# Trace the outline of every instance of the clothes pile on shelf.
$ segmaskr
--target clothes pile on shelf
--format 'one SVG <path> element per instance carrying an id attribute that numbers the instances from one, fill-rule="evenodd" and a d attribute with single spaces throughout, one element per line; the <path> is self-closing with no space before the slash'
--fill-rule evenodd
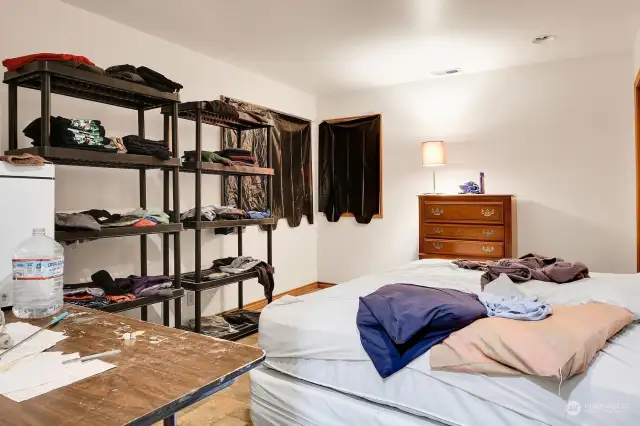
<path id="1" fill-rule="evenodd" d="M 241 309 L 219 315 L 209 316 L 201 318 L 201 333 L 212 337 L 226 339 L 233 338 L 248 329 L 255 328 L 259 322 L 260 312 L 250 311 Z M 195 319 L 190 319 L 185 328 L 191 331 L 195 331 Z"/>
<path id="2" fill-rule="evenodd" d="M 128 153 L 132 154 L 152 156 L 165 161 L 171 159 L 171 153 L 168 148 L 168 142 L 161 140 L 156 141 L 142 138 L 136 135 L 128 135 L 121 138 L 117 137 L 105 137 L 106 131 L 99 120 L 89 119 L 70 119 L 60 116 L 52 117 L 50 119 L 50 146 L 57 147 L 79 149 L 122 154 Z M 24 128 L 23 134 L 33 140 L 32 145 L 41 147 L 41 118 L 37 118 Z"/>
<path id="3" fill-rule="evenodd" d="M 55 218 L 55 229 L 59 231 L 94 231 L 99 232 L 102 228 L 123 227 L 130 227 L 155 226 L 159 224 L 169 224 L 169 215 L 162 211 L 153 209 L 146 209 L 138 208 L 130 212 L 123 214 L 112 214 L 105 210 L 93 209 L 77 213 L 56 213 Z"/>
<path id="4" fill-rule="evenodd" d="M 22 67 L 36 61 L 48 61 L 57 62 L 63 65 L 102 75 L 105 75 L 105 71 L 102 68 L 98 67 L 86 57 L 69 54 L 43 53 L 39 53 L 12 58 L 8 58 L 2 61 L 2 65 L 6 67 L 9 72 L 17 71 Z"/>
<path id="5" fill-rule="evenodd" d="M 150 87 L 160 91 L 170 93 L 179 92 L 183 87 L 182 85 L 169 79 L 163 75 L 156 71 L 144 66 L 137 67 L 127 64 L 108 67 L 106 70 L 98 66 L 86 57 L 69 54 L 49 53 L 37 53 L 3 60 L 2 63 L 10 72 L 16 71 L 28 64 L 39 61 L 49 61 L 54 62 L 77 69 L 132 82 Z"/>
<path id="6" fill-rule="evenodd" d="M 222 151 L 202 151 L 201 156 L 201 161 L 206 162 L 223 164 L 227 166 L 248 166 L 252 167 L 258 164 L 257 158 L 252 155 L 250 151 L 241 149 L 226 149 Z M 191 151 L 185 151 L 182 157 L 184 165 L 196 163 L 196 150 Z"/>
<path id="7" fill-rule="evenodd" d="M 110 147 L 110 141 L 105 138 L 105 129 L 99 120 L 85 119 L 70 119 L 59 116 L 56 117 L 50 116 L 50 145 L 56 147 L 72 148 L 108 152 L 117 152 L 117 149 Z M 41 118 L 39 117 L 26 126 L 23 131 L 24 135 L 33 140 L 32 145 L 37 146 L 41 146 Z"/>
<path id="8" fill-rule="evenodd" d="M 110 304 L 119 303 L 136 300 L 137 298 L 151 296 L 159 296 L 168 297 L 173 294 L 173 285 L 169 277 L 165 276 L 139 276 L 131 275 L 125 278 L 113 278 L 106 270 L 100 270 L 91 276 L 92 282 L 81 287 L 75 286 L 64 286 L 63 290 L 64 296 L 64 301 L 70 303 L 92 308 L 98 308 L 106 306 Z"/>
<path id="9" fill-rule="evenodd" d="M 160 91 L 170 93 L 179 92 L 183 87 L 182 85 L 167 78 L 163 75 L 145 66 L 137 67 L 127 64 L 108 67 L 105 71 L 107 76 L 129 81 L 148 86 Z"/>
<path id="10" fill-rule="evenodd" d="M 221 151 L 214 152 L 221 157 L 225 158 L 232 161 L 237 165 L 254 166 L 258 164 L 258 160 L 250 151 L 238 148 L 228 148 Z"/>
<path id="11" fill-rule="evenodd" d="M 255 270 L 258 274 L 258 281 L 264 288 L 265 297 L 268 299 L 272 297 L 274 286 L 273 268 L 267 263 L 251 257 L 243 256 L 232 257 L 216 259 L 210 268 L 201 271 L 202 281 L 211 281 L 226 278 L 238 274 Z M 187 273 L 182 275 L 183 279 L 190 280 L 195 280 L 195 273 Z"/>
<path id="12" fill-rule="evenodd" d="M 240 110 L 229 103 L 218 100 L 212 101 L 205 101 L 205 110 L 219 115 L 234 118 L 238 118 L 247 121 L 259 124 L 264 124 L 268 122 L 266 115 L 264 114 L 249 110 Z"/>
<path id="13" fill-rule="evenodd" d="M 78 305 L 90 308 L 98 308 L 106 306 L 111 302 L 105 296 L 105 291 L 100 288 L 89 287 L 63 286 L 63 296 L 64 302 Z"/>
<path id="14" fill-rule="evenodd" d="M 214 205 L 201 206 L 201 221 L 237 220 L 248 219 L 265 219 L 271 217 L 269 211 L 264 212 L 254 211 L 246 211 L 230 206 L 223 206 L 219 207 Z M 195 208 L 194 208 L 182 213 L 180 217 L 182 222 L 192 222 L 196 221 L 196 215 Z"/>
<path id="15" fill-rule="evenodd" d="M 171 159 L 171 153 L 168 148 L 168 142 L 163 140 L 151 140 L 142 138 L 136 135 L 123 136 L 122 141 L 124 146 L 129 154 L 146 155 L 155 157 L 165 161 Z"/>
<path id="16" fill-rule="evenodd" d="M 50 162 L 43 158 L 39 156 L 27 153 L 23 153 L 18 155 L 9 155 L 5 156 L 0 154 L 0 161 L 2 161 L 15 166 L 42 166 L 46 164 L 51 164 Z"/>
<path id="17" fill-rule="evenodd" d="M 207 271 L 210 271 L 207 276 L 210 279 L 217 279 L 236 274 L 254 271 L 258 272 L 258 281 L 264 288 L 264 295 L 268 300 L 272 297 L 274 286 L 275 286 L 272 266 L 262 261 L 246 256 L 240 256 L 236 257 L 229 257 L 214 260 L 212 267 Z M 218 275 L 218 278 L 211 278 L 213 273 L 228 274 L 226 275 Z"/>

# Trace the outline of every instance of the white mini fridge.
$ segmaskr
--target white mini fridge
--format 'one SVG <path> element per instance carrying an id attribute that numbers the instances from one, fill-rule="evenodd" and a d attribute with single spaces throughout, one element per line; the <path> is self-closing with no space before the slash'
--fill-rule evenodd
<path id="1" fill-rule="evenodd" d="M 14 249 L 31 235 L 34 228 L 45 228 L 47 236 L 54 238 L 55 192 L 55 177 L 54 166 L 50 164 L 38 167 L 26 166 L 16 166 L 0 161 L 0 308 L 6 308 L 13 305 L 13 292 L 12 259 Z"/>

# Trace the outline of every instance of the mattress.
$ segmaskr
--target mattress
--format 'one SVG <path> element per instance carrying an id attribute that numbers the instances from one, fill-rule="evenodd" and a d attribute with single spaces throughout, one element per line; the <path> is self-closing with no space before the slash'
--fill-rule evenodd
<path id="1" fill-rule="evenodd" d="M 250 372 L 251 382 L 251 409 L 252 425 L 257 426 L 355 426 L 361 425 L 374 426 L 443 426 L 444 424 L 413 415 L 338 392 L 287 376 L 265 367 L 261 367 Z"/>
<path id="2" fill-rule="evenodd" d="M 381 286 L 392 283 L 405 283 L 457 289 L 472 292 L 480 292 L 480 272 L 459 269 L 448 261 L 424 260 L 379 274 L 361 278 L 299 298 L 283 298 L 263 311 L 260 323 L 260 345 L 267 354 L 266 365 L 293 377 L 446 424 L 469 426 L 478 425 L 478 414 L 483 415 L 481 424 L 504 425 L 622 425 L 637 426 L 640 422 L 640 371 L 631 367 L 640 361 L 640 325 L 631 325 L 613 338 L 594 360 L 588 371 L 560 384 L 551 380 L 532 377 L 497 377 L 437 371 L 431 371 L 428 352 L 415 360 L 398 373 L 386 379 L 380 378 L 361 345 L 355 319 L 358 307 L 358 297 L 371 293 Z M 616 277 L 612 274 L 594 275 L 593 280 L 602 280 L 602 286 Z"/>

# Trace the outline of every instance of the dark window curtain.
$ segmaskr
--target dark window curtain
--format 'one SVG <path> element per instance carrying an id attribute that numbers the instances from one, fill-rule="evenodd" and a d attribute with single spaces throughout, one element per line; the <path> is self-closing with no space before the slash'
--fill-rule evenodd
<path id="1" fill-rule="evenodd" d="M 380 142 L 381 116 L 372 116 L 342 121 L 322 122 L 319 127 L 319 160 L 320 167 L 319 210 L 325 214 L 329 222 L 337 222 L 344 213 L 352 213 L 358 223 L 368 224 L 375 215 L 380 213 Z"/>
<path id="2" fill-rule="evenodd" d="M 271 137 L 273 149 L 272 157 L 274 170 L 272 215 L 276 220 L 275 228 L 279 219 L 285 217 L 290 228 L 300 226 L 303 215 L 307 217 L 308 223 L 313 224 L 313 196 L 311 148 L 311 122 L 287 114 L 229 98 L 223 97 L 222 100 L 230 103 L 240 110 L 254 112 L 266 117 L 269 123 L 273 125 Z M 264 211 L 267 205 L 266 177 L 243 177 L 243 200 L 242 209 Z M 252 150 L 262 168 L 267 166 L 267 154 L 266 129 L 242 132 L 242 148 Z M 236 177 L 231 176 L 223 178 L 223 204 L 235 206 L 237 202 L 237 186 Z M 228 129 L 222 129 L 222 148 L 237 147 L 236 132 Z"/>

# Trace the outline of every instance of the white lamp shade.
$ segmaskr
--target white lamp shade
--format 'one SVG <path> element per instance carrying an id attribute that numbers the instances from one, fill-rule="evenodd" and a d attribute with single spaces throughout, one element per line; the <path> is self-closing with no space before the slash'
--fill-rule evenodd
<path id="1" fill-rule="evenodd" d="M 446 155 L 445 151 L 444 142 L 440 141 L 430 141 L 422 143 L 422 166 L 441 166 L 446 164 Z"/>

